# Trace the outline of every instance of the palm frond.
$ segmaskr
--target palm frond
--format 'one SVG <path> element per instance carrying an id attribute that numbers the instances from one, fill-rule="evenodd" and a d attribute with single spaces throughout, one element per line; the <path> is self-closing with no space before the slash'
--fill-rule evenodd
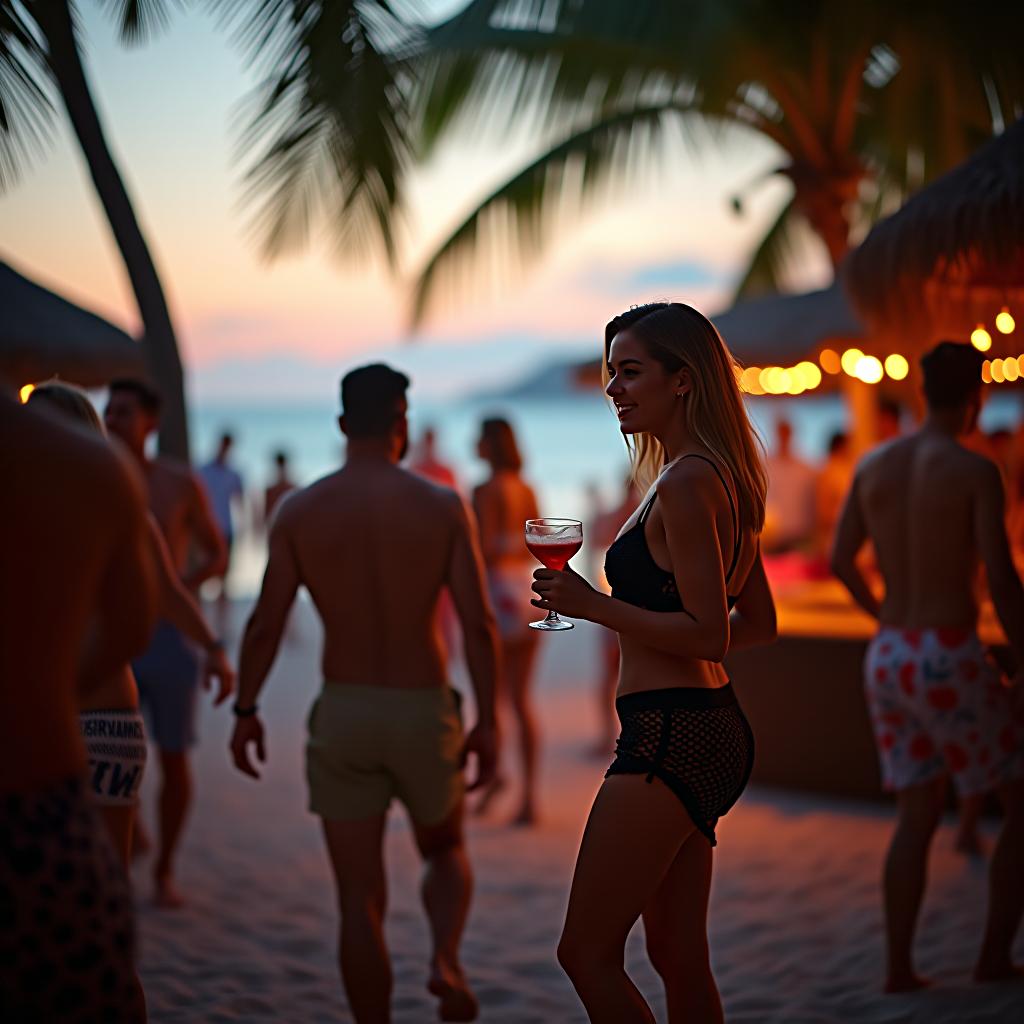
<path id="1" fill-rule="evenodd" d="M 683 143 L 687 143 L 691 116 L 698 125 L 703 120 L 687 107 L 670 102 L 612 113 L 558 141 L 480 202 L 425 262 L 414 287 L 411 315 L 412 325 L 419 324 L 442 282 L 455 289 L 477 282 L 482 273 L 493 282 L 503 280 L 540 252 L 555 229 L 581 214 L 586 204 L 609 196 L 612 187 L 634 182 L 655 165 L 670 126 L 679 129 Z"/>
<path id="2" fill-rule="evenodd" d="M 804 247 L 812 236 L 809 226 L 796 209 L 794 198 L 786 201 L 749 260 L 745 270 L 734 290 L 730 305 L 734 305 L 740 301 L 785 290 L 787 278 L 798 264 Z"/>
<path id="3" fill-rule="evenodd" d="M 145 42 L 168 26 L 173 10 L 183 8 L 186 0 L 101 0 L 102 6 L 108 10 L 115 19 L 122 42 L 128 45 L 137 45 Z"/>
<path id="4" fill-rule="evenodd" d="M 340 257 L 356 257 L 378 246 L 392 266 L 396 260 L 396 228 L 401 221 L 404 177 L 412 160 L 408 98 L 413 73 L 408 59 L 418 29 L 395 13 L 392 4 L 380 0 L 302 0 L 223 0 L 218 7 L 262 81 L 245 105 L 237 150 L 248 159 L 243 201 L 254 210 L 252 225 L 266 254 L 272 257 L 307 241 L 314 224 L 323 219 L 332 230 Z"/>
<path id="5" fill-rule="evenodd" d="M 0 0 L 0 191 L 5 191 L 15 183 L 28 162 L 41 153 L 51 138 L 55 113 L 52 101 L 52 82 L 40 32 L 22 5 L 11 0 Z"/>

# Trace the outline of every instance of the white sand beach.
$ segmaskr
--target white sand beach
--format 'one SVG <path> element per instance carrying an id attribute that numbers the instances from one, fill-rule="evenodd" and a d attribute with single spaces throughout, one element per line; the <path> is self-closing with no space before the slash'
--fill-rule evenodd
<path id="1" fill-rule="evenodd" d="M 937 837 L 918 948 L 920 970 L 935 980 L 933 989 L 900 997 L 881 995 L 882 947 L 879 872 L 892 818 L 887 805 L 855 804 L 752 788 L 720 826 L 711 915 L 712 958 L 730 1022 L 811 1024 L 852 1021 L 984 1024 L 1024 1021 L 1024 984 L 973 985 L 969 975 L 984 917 L 986 868 L 953 852 L 950 822 Z M 142 973 L 153 1022 L 349 1022 L 335 962 L 335 915 L 329 871 L 316 820 L 306 812 L 302 757 L 306 711 L 318 686 L 318 631 L 308 607 L 302 606 L 262 701 L 269 734 L 266 774 L 258 784 L 238 774 L 228 762 L 229 710 L 204 707 L 196 763 L 196 804 L 184 844 L 179 876 L 190 902 L 183 911 L 159 911 L 151 907 L 147 861 L 136 866 Z M 537 689 L 545 732 L 543 825 L 531 831 L 503 827 L 508 807 L 497 807 L 491 820 L 471 823 L 470 842 L 478 886 L 464 947 L 464 963 L 482 1003 L 481 1020 L 498 1024 L 559 1024 L 586 1020 L 554 956 L 578 838 L 605 765 L 584 755 L 596 721 L 589 687 L 595 659 L 594 632 L 587 627 L 545 638 Z M 395 809 L 388 844 L 390 891 L 388 934 L 395 967 L 394 1020 L 414 1024 L 436 1020 L 435 1002 L 424 990 L 427 931 L 417 900 L 418 864 L 402 815 Z M 656 977 L 645 964 L 639 927 L 631 939 L 629 965 L 660 1019 L 665 1017 Z M 152 822 L 155 765 L 151 764 L 144 793 L 146 821 Z"/>

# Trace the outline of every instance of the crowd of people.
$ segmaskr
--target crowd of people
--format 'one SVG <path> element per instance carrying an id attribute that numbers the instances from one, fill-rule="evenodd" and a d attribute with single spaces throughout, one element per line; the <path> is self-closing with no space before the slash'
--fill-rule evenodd
<path id="1" fill-rule="evenodd" d="M 484 814 L 506 784 L 515 751 L 517 826 L 538 821 L 539 731 L 529 692 L 537 639 L 528 624 L 541 608 L 602 626 L 601 748 L 609 752 L 617 716 L 618 738 L 579 848 L 557 957 L 595 1024 L 653 1024 L 653 1013 L 623 967 L 626 937 L 642 917 L 650 961 L 663 982 L 670 1023 L 724 1019 L 709 954 L 706 924 L 717 824 L 742 795 L 752 772 L 755 739 L 722 663 L 730 651 L 774 641 L 777 617 L 761 553 L 828 541 L 832 570 L 880 627 L 866 654 L 865 689 L 886 785 L 897 793 L 898 819 L 884 869 L 889 991 L 923 986 L 913 962 L 913 939 L 947 778 L 969 801 L 995 791 L 1004 805 L 1004 823 L 991 859 L 990 913 L 974 974 L 979 981 L 1017 976 L 1010 954 L 1024 908 L 1024 734 L 1020 726 L 1024 673 L 1003 680 L 976 639 L 975 569 L 980 561 L 1016 663 L 1024 666 L 1024 592 L 1010 556 L 1000 469 L 959 442 L 976 426 L 981 368 L 971 346 L 943 343 L 922 360 L 928 414 L 921 427 L 880 447 L 853 468 L 841 436 L 819 475 L 798 462 L 784 421 L 766 468 L 724 344 L 711 322 L 683 303 L 652 303 L 614 317 L 604 331 L 607 386 L 633 466 L 618 506 L 594 516 L 590 535 L 607 550 L 597 586 L 573 569 L 537 569 L 523 542 L 523 523 L 539 512 L 510 423 L 497 417 L 482 423 L 477 451 L 490 473 L 465 501 L 430 432 L 408 467 L 407 377 L 382 364 L 359 367 L 340 382 L 343 466 L 306 487 L 294 487 L 283 454 L 261 505 L 269 546 L 263 586 L 243 632 L 237 676 L 193 596 L 202 582 L 225 579 L 242 480 L 230 464 L 231 435 L 199 472 L 147 454 L 159 417 L 159 395 L 141 380 L 112 383 L 101 423 L 85 395 L 59 382 L 38 387 L 24 409 L 0 395 L 3 466 L 13 494 L 1 513 L 6 536 L 20 538 L 0 579 L 3 597 L 0 876 L 0 1006 L 11 1021 L 144 1021 L 146 1001 L 134 967 L 134 923 L 126 866 L 132 844 L 147 844 L 134 811 L 149 738 L 157 747 L 160 779 L 153 877 L 155 901 L 169 910 L 182 902 L 173 871 L 192 795 L 189 760 L 199 686 L 215 681 L 218 704 L 235 692 L 230 753 L 239 772 L 258 780 L 268 749 L 259 704 L 299 587 L 306 588 L 323 625 L 322 686 L 309 715 L 305 765 L 309 810 L 320 819 L 340 911 L 338 966 L 351 1013 L 359 1024 L 386 1024 L 391 1014 L 391 968 L 384 927 L 387 891 L 382 839 L 391 802 L 405 806 L 424 866 L 421 892 L 431 940 L 427 986 L 444 1021 L 473 1021 L 480 1010 L 458 950 L 472 900 L 473 874 L 463 835 L 468 793 Z M 472 714 L 449 683 L 449 655 L 458 643 L 473 691 Z M 872 542 L 882 593 L 864 574 L 859 554 Z"/>

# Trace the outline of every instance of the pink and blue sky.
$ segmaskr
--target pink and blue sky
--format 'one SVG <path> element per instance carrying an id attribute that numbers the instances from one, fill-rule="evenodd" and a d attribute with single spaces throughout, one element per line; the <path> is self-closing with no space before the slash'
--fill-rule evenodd
<path id="1" fill-rule="evenodd" d="M 168 29 L 143 47 L 127 49 L 119 43 L 109 20 L 95 0 L 81 4 L 87 67 L 104 124 L 164 279 L 193 382 L 213 391 L 240 367 L 250 367 L 249 386 L 257 395 L 288 365 L 296 374 L 407 344 L 408 276 L 395 279 L 381 265 L 338 263 L 325 242 L 268 264 L 247 232 L 247 215 L 240 205 L 240 164 L 233 149 L 241 101 L 255 82 L 230 40 L 206 12 L 185 9 L 174 13 Z M 415 341 L 425 358 L 444 352 L 452 373 L 470 372 L 518 347 L 540 355 L 545 346 L 577 350 L 597 338 L 607 317 L 632 303 L 669 295 L 713 313 L 722 307 L 752 245 L 785 196 L 785 185 L 772 182 L 751 196 L 743 219 L 730 212 L 729 197 L 759 172 L 779 162 L 771 144 L 753 135 L 722 148 L 711 143 L 696 157 L 682 147 L 651 172 L 646 188 L 619 192 L 568 228 L 523 274 L 438 307 Z M 0 257 L 42 283 L 135 332 L 138 322 L 127 280 L 63 112 L 52 144 L 16 186 L 0 198 Z M 411 275 L 420 260 L 471 205 L 532 153 L 528 139 L 495 149 L 453 141 L 414 176 L 406 275 Z M 813 282 L 826 272 L 811 256 L 806 281 Z M 458 7 L 449 0 L 437 9 Z"/>

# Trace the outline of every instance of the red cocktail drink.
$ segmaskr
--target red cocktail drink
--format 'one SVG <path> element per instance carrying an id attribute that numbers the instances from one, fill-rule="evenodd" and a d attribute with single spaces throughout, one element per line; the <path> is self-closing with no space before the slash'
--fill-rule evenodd
<path id="1" fill-rule="evenodd" d="M 543 518 L 527 520 L 525 524 L 525 538 L 527 549 L 549 570 L 563 573 L 569 561 L 581 548 L 583 540 L 582 524 L 576 520 Z M 532 629 L 551 631 L 573 629 L 573 623 L 560 619 L 552 608 L 544 620 L 528 623 Z"/>
<path id="2" fill-rule="evenodd" d="M 557 571 L 563 571 L 567 563 L 580 549 L 582 545 L 582 539 L 564 541 L 548 542 L 538 538 L 534 538 L 527 541 L 526 545 L 528 549 L 546 568 Z"/>

